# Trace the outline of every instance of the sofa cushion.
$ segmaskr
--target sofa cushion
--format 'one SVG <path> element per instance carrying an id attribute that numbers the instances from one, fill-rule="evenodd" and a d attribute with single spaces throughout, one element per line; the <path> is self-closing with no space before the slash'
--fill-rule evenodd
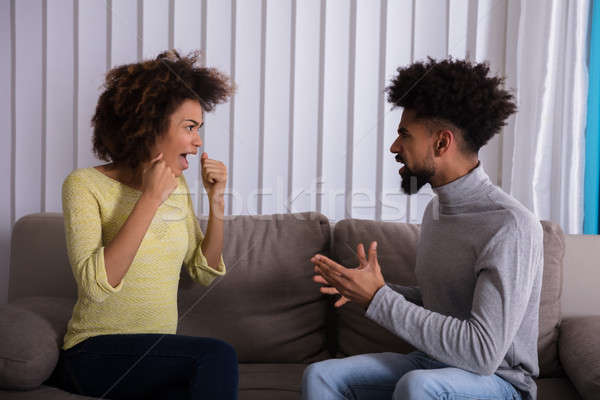
<path id="1" fill-rule="evenodd" d="M 95 400 L 99 398 L 83 396 L 67 392 L 57 388 L 45 385 L 42 385 L 34 390 L 20 391 L 8 391 L 0 390 L 0 399 L 5 400 L 81 400 Z"/>
<path id="2" fill-rule="evenodd" d="M 571 382 L 568 379 L 564 378 L 546 378 L 536 379 L 537 391 L 537 398 L 540 400 L 581 400 L 581 399 Z"/>
<path id="3" fill-rule="evenodd" d="M 587 317 L 574 317 L 565 319 L 561 325 L 561 332 L 559 344 L 561 361 L 566 373 L 584 399 L 597 399 L 600 393 L 600 316 L 591 316 Z"/>
<path id="4" fill-rule="evenodd" d="M 414 267 L 416 260 L 416 244 L 420 230 L 418 225 L 350 219 L 337 222 L 334 229 L 333 257 L 340 263 L 348 267 L 357 266 L 356 249 L 358 243 L 363 243 L 367 249 L 371 241 L 378 241 L 378 259 L 386 282 L 408 285 L 416 285 Z M 352 303 L 348 303 L 337 310 L 338 326 L 338 351 L 340 356 L 389 351 L 406 353 L 415 349 L 406 342 L 364 316 L 364 308 Z"/>
<path id="5" fill-rule="evenodd" d="M 50 376 L 58 360 L 59 349 L 56 343 L 53 327 L 42 317 L 26 309 L 10 304 L 0 305 L 0 357 L 0 387 L 6 389 L 18 389 L 23 390 L 36 388 Z"/>
<path id="6" fill-rule="evenodd" d="M 14 305 L 32 312 L 41 317 L 51 325 L 53 332 L 52 337 L 57 347 L 61 347 L 63 343 L 63 338 L 66 331 L 67 325 L 72 315 L 73 308 L 76 300 L 73 298 L 47 296 L 33 296 L 31 297 L 25 297 L 14 300 L 10 304 Z"/>
<path id="7" fill-rule="evenodd" d="M 335 225 L 333 252 L 335 259 L 343 265 L 350 267 L 357 266 L 356 245 L 361 242 L 367 246 L 371 241 L 378 240 L 378 258 L 386 282 L 404 285 L 416 285 L 414 269 L 416 261 L 416 246 L 420 232 L 420 225 L 349 219 L 340 221 Z M 562 263 L 564 255 L 564 237 L 560 226 L 548 221 L 542 221 L 544 236 L 544 265 L 542 289 L 540 304 L 538 347 L 540 370 L 540 377 L 562 376 L 558 359 L 557 344 L 560 319 L 560 301 L 562 282 Z M 362 308 L 350 303 L 345 305 L 338 310 L 338 349 L 341 355 L 350 355 L 382 351 L 408 352 L 412 349 L 410 345 L 364 317 L 364 312 Z"/>
<path id="8" fill-rule="evenodd" d="M 66 239 L 64 227 L 64 218 L 62 213 L 48 213 L 31 214 L 24 216 L 15 223 L 11 236 L 10 269 L 8 296 L 9 302 L 21 297 L 40 296 L 70 297 L 75 299 L 77 295 L 77 287 L 69 263 L 66 246 Z"/>
<path id="9" fill-rule="evenodd" d="M 40 296 L 20 298 L 7 305 L 3 305 L 0 314 L 0 361 L 0 387 L 6 388 L 31 389 L 38 386 L 49 377 L 56 364 L 68 321 L 71 316 L 75 300 L 70 298 Z M 10 355 L 16 354 L 17 358 Z"/>
<path id="10" fill-rule="evenodd" d="M 540 377 L 559 377 L 563 375 L 558 356 L 558 346 L 559 328 L 561 320 L 561 300 L 563 276 L 563 262 L 565 251 L 565 243 L 563 231 L 559 225 L 549 221 L 541 221 L 544 233 L 544 267 L 540 303 L 539 320 L 538 353 L 540 372 Z"/>
<path id="11" fill-rule="evenodd" d="M 239 396 L 240 400 L 264 400 L 271 399 L 275 400 L 294 399 L 300 399 L 300 389 L 302 377 L 306 364 L 239 364 Z"/>
<path id="12" fill-rule="evenodd" d="M 291 363 L 309 362 L 325 358 L 328 354 L 325 350 L 325 330 L 328 298 L 320 293 L 317 285 L 312 281 L 313 269 L 309 260 L 314 254 L 327 251 L 330 243 L 330 228 L 326 216 L 314 213 L 263 216 L 238 216 L 225 220 L 225 241 L 223 258 L 228 272 L 207 288 L 192 282 L 185 271 L 182 272 L 178 299 L 180 319 L 178 332 L 187 335 L 215 337 L 226 341 L 235 347 L 240 362 Z M 207 221 L 202 220 L 203 230 Z"/>

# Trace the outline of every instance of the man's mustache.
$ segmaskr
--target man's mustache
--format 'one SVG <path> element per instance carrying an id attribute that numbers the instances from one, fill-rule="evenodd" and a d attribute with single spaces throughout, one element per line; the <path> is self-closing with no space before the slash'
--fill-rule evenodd
<path id="1" fill-rule="evenodd" d="M 401 154 L 396 154 L 395 159 L 398 162 L 404 164 L 404 162 L 401 156 L 399 155 Z"/>

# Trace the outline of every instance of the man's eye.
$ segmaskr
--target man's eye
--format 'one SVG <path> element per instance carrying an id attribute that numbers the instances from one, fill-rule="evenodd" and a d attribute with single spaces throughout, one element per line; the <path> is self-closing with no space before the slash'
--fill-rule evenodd
<path id="1" fill-rule="evenodd" d="M 193 132 L 193 128 L 195 127 L 194 125 L 191 125 L 186 127 L 187 128 L 189 132 Z"/>

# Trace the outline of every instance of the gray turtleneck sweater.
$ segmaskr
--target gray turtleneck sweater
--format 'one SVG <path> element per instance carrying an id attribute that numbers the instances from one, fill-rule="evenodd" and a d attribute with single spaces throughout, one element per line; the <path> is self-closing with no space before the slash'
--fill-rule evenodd
<path id="1" fill-rule="evenodd" d="M 377 291 L 366 312 L 368 317 L 434 358 L 446 364 L 482 375 L 496 374 L 509 382 L 522 392 L 524 399 L 536 399 L 537 388 L 533 379 L 539 372 L 537 352 L 538 318 L 543 262 L 543 230 L 537 218 L 516 200 L 492 184 L 480 163 L 475 169 L 455 181 L 433 189 L 436 194 L 425 210 L 417 248 L 416 275 L 418 287 L 406 287 L 387 284 Z"/>

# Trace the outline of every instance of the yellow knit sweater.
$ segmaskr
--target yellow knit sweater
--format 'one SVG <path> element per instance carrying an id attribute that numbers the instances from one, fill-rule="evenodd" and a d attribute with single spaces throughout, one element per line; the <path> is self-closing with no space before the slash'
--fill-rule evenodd
<path id="1" fill-rule="evenodd" d="M 175 333 L 178 319 L 177 302 L 178 285 L 182 264 L 192 279 L 207 286 L 219 275 L 224 275 L 225 267 L 221 256 L 218 271 L 210 267 L 201 250 L 203 235 L 194 213 L 188 186 L 183 175 L 178 178 L 178 187 L 158 209 L 129 269 L 119 285 L 113 288 L 108 282 L 104 262 L 104 248 L 112 240 L 128 217 L 142 193 L 107 176 L 94 167 L 75 170 L 68 175 L 62 186 L 62 200 L 68 256 L 78 289 L 78 298 L 64 338 L 63 349 L 67 349 L 90 337 L 106 334 L 151 333 Z"/>

